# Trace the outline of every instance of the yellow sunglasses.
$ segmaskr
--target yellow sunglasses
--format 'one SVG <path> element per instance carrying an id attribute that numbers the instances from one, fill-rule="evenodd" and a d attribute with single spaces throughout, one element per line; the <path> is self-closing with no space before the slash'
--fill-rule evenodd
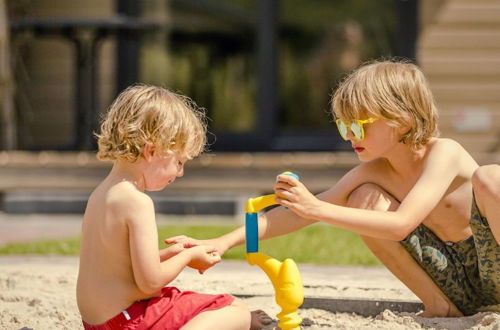
<path id="1" fill-rule="evenodd" d="M 368 123 L 372 123 L 380 118 L 369 118 L 365 120 L 354 119 L 347 123 L 346 123 L 340 119 L 337 119 L 336 122 L 337 127 L 341 136 L 344 140 L 348 140 L 347 136 L 349 131 L 351 132 L 355 140 L 360 141 L 364 139 L 365 135 L 363 125 Z"/>

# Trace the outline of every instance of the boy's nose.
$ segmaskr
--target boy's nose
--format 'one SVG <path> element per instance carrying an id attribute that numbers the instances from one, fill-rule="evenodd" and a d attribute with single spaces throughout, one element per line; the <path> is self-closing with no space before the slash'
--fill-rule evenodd
<path id="1" fill-rule="evenodd" d="M 356 140 L 354 135 L 351 130 L 348 130 L 346 134 L 346 139 L 350 141 L 352 141 Z"/>

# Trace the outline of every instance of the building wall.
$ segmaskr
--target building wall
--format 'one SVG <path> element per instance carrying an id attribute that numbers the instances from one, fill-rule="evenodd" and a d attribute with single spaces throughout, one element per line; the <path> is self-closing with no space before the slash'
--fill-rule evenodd
<path id="1" fill-rule="evenodd" d="M 440 124 L 442 136 L 454 138 L 460 142 L 470 151 L 479 155 L 500 151 L 499 139 L 500 135 L 500 0 L 421 0 L 421 29 L 419 38 L 417 59 L 428 77 L 440 111 Z"/>

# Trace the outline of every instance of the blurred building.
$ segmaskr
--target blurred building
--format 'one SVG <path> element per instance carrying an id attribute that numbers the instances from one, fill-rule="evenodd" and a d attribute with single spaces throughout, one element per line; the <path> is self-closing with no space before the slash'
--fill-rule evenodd
<path id="1" fill-rule="evenodd" d="M 119 91 L 135 81 L 163 85 L 190 96 L 207 111 L 211 119 L 212 149 L 222 151 L 297 151 L 345 150 L 349 147 L 340 140 L 330 120 L 329 97 L 339 79 L 346 73 L 365 61 L 373 58 L 398 56 L 414 58 L 417 33 L 417 0 L 345 1 L 316 1 L 220 0 L 147 0 L 63 1 L 53 0 L 35 1 L 10 1 L 10 11 L 13 66 L 16 79 L 17 135 L 18 150 L 91 150 L 95 147 L 91 132 L 97 130 L 99 117 Z"/>
<path id="2" fill-rule="evenodd" d="M 347 143 L 341 141 L 329 115 L 329 98 L 341 76 L 368 59 L 399 56 L 416 60 L 428 77 L 440 111 L 441 136 L 455 138 L 471 151 L 480 164 L 500 161 L 500 0 L 353 0 L 349 1 L 255 0 L 42 0 L 13 0 L 9 2 L 11 32 L 11 53 L 16 80 L 17 148 L 28 152 L 0 152 L 0 189 L 3 193 L 3 209 L 12 212 L 80 212 L 90 191 L 106 173 L 109 167 L 94 160 L 92 131 L 97 129 L 99 117 L 119 91 L 135 81 L 158 84 L 190 96 L 207 111 L 210 118 L 211 148 L 217 154 L 206 154 L 188 164 L 188 175 L 156 198 L 158 210 L 177 208 L 179 213 L 227 212 L 241 209 L 245 198 L 268 192 L 276 173 L 285 170 L 299 172 L 310 189 L 318 192 L 329 187 L 358 161 Z"/>
<path id="3" fill-rule="evenodd" d="M 99 117 L 119 91 L 136 81 L 163 85 L 190 96 L 201 106 L 206 108 L 211 121 L 212 150 L 225 151 L 310 151 L 347 150 L 348 146 L 340 140 L 329 120 L 329 97 L 339 79 L 362 62 L 373 58 L 399 56 L 416 59 L 428 76 L 440 110 L 442 135 L 457 139 L 473 152 L 495 152 L 498 148 L 500 93 L 500 0 L 405 0 L 355 1 L 348 5 L 343 1 L 318 1 L 313 4 L 302 1 L 267 1 L 263 0 L 217 1 L 168 0 L 38 1 L 9 1 L 11 25 L 11 54 L 16 82 L 17 150 L 91 150 L 96 146 L 91 133 L 98 129 Z"/>

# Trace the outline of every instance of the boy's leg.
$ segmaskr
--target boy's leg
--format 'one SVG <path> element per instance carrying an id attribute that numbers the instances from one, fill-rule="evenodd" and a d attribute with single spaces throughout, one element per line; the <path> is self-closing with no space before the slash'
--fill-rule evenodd
<path id="1" fill-rule="evenodd" d="M 251 315 L 247 306 L 239 300 L 235 299 L 232 304 L 223 308 L 209 311 L 205 311 L 199 314 L 182 327 L 182 330 L 209 330 L 214 329 L 243 330 L 247 330 L 251 328 Z"/>
<path id="2" fill-rule="evenodd" d="M 500 166 L 496 165 L 487 165 L 477 169 L 473 176 L 472 181 L 475 199 L 475 205 L 473 205 L 473 215 L 471 221 L 471 227 L 474 234 L 478 259 L 479 275 L 481 283 L 481 288 L 483 292 L 483 305 L 496 305 L 500 304 L 500 214 Z"/>
<path id="3" fill-rule="evenodd" d="M 473 176 L 472 181 L 475 196 L 477 205 L 482 216 L 486 218 L 497 243 L 500 245 L 500 211 L 499 213 L 500 205 L 500 166 L 496 165 L 485 165 L 487 166 L 482 166 L 476 170 Z"/>
<path id="4" fill-rule="evenodd" d="M 462 314 L 446 296 L 425 271 L 420 266 L 399 242 L 373 238 L 371 237 L 361 236 L 364 242 L 376 257 L 423 302 L 425 309 L 421 316 L 433 317 L 442 316 L 460 316 Z M 385 211 L 391 211 L 397 209 L 399 202 L 387 192 L 380 187 L 374 184 L 364 184 L 350 194 L 348 202 L 348 207 Z"/>

